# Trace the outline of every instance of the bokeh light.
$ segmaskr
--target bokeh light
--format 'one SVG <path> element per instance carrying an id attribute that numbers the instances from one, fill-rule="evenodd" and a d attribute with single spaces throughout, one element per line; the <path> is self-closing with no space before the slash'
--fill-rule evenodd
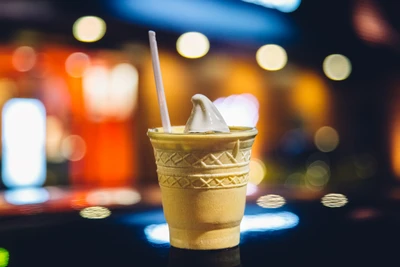
<path id="1" fill-rule="evenodd" d="M 90 192 L 86 197 L 86 202 L 91 205 L 108 206 L 112 204 L 112 194 L 109 192 L 105 190 L 96 190 L 98 191 Z"/>
<path id="2" fill-rule="evenodd" d="M 119 120 L 123 120 L 129 117 L 137 105 L 139 76 L 136 68 L 130 64 L 126 63 L 116 65 L 110 72 L 106 67 L 98 66 L 89 67 L 85 72 L 83 78 L 84 101 L 90 119 L 96 121 L 103 120 L 110 117 Z"/>
<path id="3" fill-rule="evenodd" d="M 247 185 L 246 190 L 246 196 L 250 196 L 255 194 L 256 193 L 258 189 L 257 190 L 257 185 L 253 184 L 250 181 Z"/>
<path id="4" fill-rule="evenodd" d="M 352 66 L 350 61 L 346 56 L 338 54 L 333 54 L 328 56 L 324 59 L 323 66 L 323 70 L 325 74 L 329 79 L 337 81 L 339 81 L 344 80 L 350 76 L 352 70 Z"/>
<path id="5" fill-rule="evenodd" d="M 286 202 L 284 198 L 282 196 L 274 194 L 270 194 L 268 195 L 262 196 L 258 198 L 257 203 L 260 207 L 267 208 L 278 208 L 283 206 Z"/>
<path id="6" fill-rule="evenodd" d="M 287 54 L 285 50 L 281 46 L 273 44 L 269 44 L 263 46 L 259 48 L 256 54 L 256 60 L 260 67 L 266 70 L 272 71 L 276 71 L 281 69 L 286 65 L 287 61 Z"/>
<path id="7" fill-rule="evenodd" d="M 110 86 L 108 104 L 109 102 L 109 113 L 121 120 L 125 119 L 131 114 L 133 109 L 136 107 L 138 95 L 138 87 L 139 77 L 138 72 L 136 68 L 130 64 L 126 63 L 116 65 L 111 71 L 110 76 Z"/>
<path id="8" fill-rule="evenodd" d="M 260 160 L 258 159 L 252 159 L 249 164 L 250 169 L 249 178 L 249 182 L 250 182 L 255 185 L 256 185 L 260 184 L 266 175 L 267 172 L 265 164 Z"/>
<path id="9" fill-rule="evenodd" d="M 67 159 L 71 161 L 78 161 L 82 159 L 85 155 L 86 153 L 86 143 L 83 138 L 77 135 L 70 135 L 63 139 L 62 143 L 61 144 L 61 152 L 63 156 Z"/>
<path id="10" fill-rule="evenodd" d="M 308 167 L 306 173 L 306 180 L 308 185 L 312 187 L 312 189 L 321 189 L 326 185 L 329 180 L 330 176 L 330 169 L 328 164 L 323 161 L 319 160 L 316 161 L 311 163 Z"/>
<path id="11" fill-rule="evenodd" d="M 120 189 L 104 189 L 96 190 L 87 194 L 86 202 L 91 205 L 101 206 L 116 205 L 132 205 L 137 203 L 141 200 L 141 196 L 136 190 L 125 188 Z"/>
<path id="12" fill-rule="evenodd" d="M 0 267 L 7 267 L 9 263 L 9 252 L 8 250 L 4 248 L 0 248 Z"/>
<path id="13" fill-rule="evenodd" d="M 180 55 L 187 58 L 199 58 L 205 56 L 208 52 L 210 48 L 210 44 L 208 38 L 204 35 L 202 33 L 196 32 L 189 32 L 182 34 L 178 39 L 176 45 L 177 50 Z"/>
<path id="14" fill-rule="evenodd" d="M 370 207 L 361 207 L 363 208 L 358 208 L 354 210 L 349 214 L 352 219 L 357 220 L 368 220 L 375 219 L 378 217 L 380 217 L 381 213 L 378 209 Z"/>
<path id="15" fill-rule="evenodd" d="M 23 205 L 38 204 L 43 203 L 49 200 L 49 192 L 44 188 L 33 188 L 28 187 L 26 188 L 21 188 L 9 190 L 5 191 L 4 196 L 5 200 L 10 204 L 15 205 Z"/>
<path id="16" fill-rule="evenodd" d="M 111 215 L 111 211 L 108 208 L 99 206 L 91 206 L 93 207 L 88 207 L 81 210 L 79 214 L 80 214 L 81 217 L 88 219 L 103 219 L 108 217 Z"/>
<path id="17" fill-rule="evenodd" d="M 301 3 L 301 0 L 283 0 L 275 1 L 277 0 L 272 0 L 273 3 L 275 3 L 275 8 L 280 11 L 283 12 L 288 13 L 293 12 L 296 10 L 297 10 Z"/>
<path id="18" fill-rule="evenodd" d="M 104 116 L 107 112 L 108 104 L 109 77 L 109 72 L 107 68 L 102 66 L 92 66 L 87 69 L 84 74 L 83 79 L 83 88 L 85 104 L 87 110 L 91 117 L 98 120 L 100 116 Z"/>
<path id="19" fill-rule="evenodd" d="M 36 62 L 36 54 L 35 50 L 31 47 L 27 46 L 22 46 L 17 48 L 14 52 L 12 56 L 12 64 L 14 68 L 18 71 L 22 72 L 26 72 L 32 69 L 34 66 Z"/>
<path id="20" fill-rule="evenodd" d="M 84 16 L 86 17 L 82 17 L 75 21 L 73 25 L 73 34 L 75 38 L 79 41 L 84 42 L 95 42 L 99 40 L 105 35 L 106 31 L 106 24 L 103 19 L 93 16 Z"/>
<path id="21" fill-rule="evenodd" d="M 262 6 L 273 9 L 276 9 L 280 11 L 285 13 L 289 13 L 294 11 L 297 10 L 301 3 L 301 0 L 242 0 L 242 1 Z"/>
<path id="22" fill-rule="evenodd" d="M 270 231 L 283 230 L 292 228 L 296 227 L 299 223 L 299 217 L 295 214 L 291 212 L 279 212 L 275 213 L 267 213 L 252 215 L 244 215 L 240 227 L 240 231 L 242 235 L 248 232 L 259 232 Z M 169 231 L 168 226 L 165 222 L 161 224 L 152 224 L 145 227 L 144 233 L 148 241 L 155 244 L 165 244 L 169 242 Z"/>
<path id="23" fill-rule="evenodd" d="M 2 178 L 4 183 L 7 187 L 30 186 L 41 186 L 45 182 L 46 174 L 46 155 L 45 151 L 46 141 L 46 111 L 43 103 L 36 99 L 18 98 L 13 98 L 5 103 L 2 114 Z"/>
<path id="24" fill-rule="evenodd" d="M 47 116 L 46 123 L 46 152 L 47 160 L 50 162 L 58 163 L 63 161 L 65 159 L 64 158 L 61 153 L 60 148 L 62 139 L 64 135 L 64 128 L 61 120 L 55 116 Z"/>
<path id="25" fill-rule="evenodd" d="M 255 127 L 258 121 L 259 117 L 259 103 L 256 97 L 250 94 L 242 94 L 238 95 L 233 95 L 226 97 L 216 99 L 214 102 L 215 105 L 223 117 L 226 123 L 230 126 L 242 126 Z"/>
<path id="26" fill-rule="evenodd" d="M 373 44 L 391 44 L 395 38 L 396 34 L 393 27 L 383 13 L 381 7 L 379 6 L 379 2 L 371 1 L 356 1 L 353 14 L 353 22 L 355 31 L 360 38 L 365 41 L 369 42 Z"/>
<path id="27" fill-rule="evenodd" d="M 334 150 L 335 150 L 339 143 L 339 136 L 337 132 L 334 128 L 328 126 L 324 126 L 317 130 L 314 136 L 314 142 L 316 146 L 320 151 L 325 152 L 330 152 Z"/>
<path id="28" fill-rule="evenodd" d="M 68 75 L 74 78 L 78 78 L 82 77 L 85 70 L 89 67 L 90 63 L 90 59 L 88 55 L 84 53 L 80 52 L 75 52 L 68 56 L 65 63 L 65 68 Z"/>
<path id="29" fill-rule="evenodd" d="M 326 194 L 326 195 L 322 197 L 321 202 L 324 206 L 331 208 L 337 208 L 345 206 L 348 202 L 348 200 L 346 196 L 342 194 L 334 193 L 329 193 L 331 194 Z"/>
<path id="30" fill-rule="evenodd" d="M 141 199 L 141 195 L 137 191 L 130 189 L 121 189 L 116 191 L 115 190 L 113 197 L 113 202 L 118 205 L 132 205 L 138 203 Z"/>

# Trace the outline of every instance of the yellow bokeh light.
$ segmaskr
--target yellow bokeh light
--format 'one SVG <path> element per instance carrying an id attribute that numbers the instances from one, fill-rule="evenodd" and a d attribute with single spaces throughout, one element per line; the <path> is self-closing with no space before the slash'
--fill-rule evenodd
<path id="1" fill-rule="evenodd" d="M 34 66 L 36 62 L 36 58 L 37 58 L 35 50 L 31 47 L 27 46 L 21 46 L 16 49 L 13 54 L 12 59 L 12 63 L 14 67 L 17 71 L 24 72 L 31 70 Z"/>
<path id="2" fill-rule="evenodd" d="M 287 61 L 287 54 L 285 50 L 285 49 L 278 45 L 270 44 L 269 45 L 265 45 L 259 48 L 256 54 L 256 60 L 260 67 L 266 70 L 272 71 L 276 71 L 281 69 L 286 65 Z"/>
<path id="3" fill-rule="evenodd" d="M 87 219 L 103 219 L 108 217 L 111 215 L 111 211 L 108 208 L 99 206 L 91 206 L 93 207 L 88 207 L 81 210 L 80 212 L 80 216 Z"/>
<path id="4" fill-rule="evenodd" d="M 257 185 L 261 183 L 264 178 L 266 174 L 266 168 L 264 163 L 260 160 L 256 159 L 251 159 L 249 166 L 250 164 L 249 182 L 255 185 Z"/>
<path id="5" fill-rule="evenodd" d="M 348 200 L 346 196 L 342 194 L 334 193 L 329 193 L 331 194 L 326 194 L 323 198 L 322 196 L 321 203 L 325 206 L 331 208 L 337 208 L 345 206 L 348 202 Z"/>
<path id="6" fill-rule="evenodd" d="M 199 58 L 204 56 L 208 53 L 210 46 L 210 45 L 209 41 L 207 37 L 201 33 L 197 32 L 189 32 L 182 34 L 178 39 L 176 45 L 177 50 L 180 55 L 187 58 Z"/>
<path id="7" fill-rule="evenodd" d="M 322 187 L 326 185 L 330 177 L 330 169 L 328 165 L 328 164 L 323 161 L 319 160 L 317 160 L 309 165 L 307 169 L 306 175 L 305 177 L 310 186 L 317 187 L 312 189 L 317 189 Z"/>
<path id="8" fill-rule="evenodd" d="M 345 80 L 350 75 L 352 70 L 352 66 L 350 60 L 346 57 L 342 55 L 338 54 L 333 54 L 326 57 L 323 63 L 323 70 L 325 74 L 329 79 L 337 81 Z"/>
<path id="9" fill-rule="evenodd" d="M 66 60 L 65 65 L 66 72 L 72 77 L 77 78 L 82 77 L 85 70 L 89 67 L 90 63 L 90 59 L 88 55 L 84 53 L 78 52 L 70 54 Z"/>
<path id="10" fill-rule="evenodd" d="M 338 146 L 339 142 L 339 136 L 336 130 L 331 127 L 327 126 L 324 126 L 317 130 L 314 137 L 314 142 L 316 146 L 320 151 L 325 152 L 330 152 L 334 150 Z"/>
<path id="11" fill-rule="evenodd" d="M 73 34 L 75 38 L 79 41 L 84 42 L 95 42 L 99 40 L 105 35 L 106 29 L 106 24 L 103 19 L 93 16 L 84 16 L 86 17 L 82 17 L 75 21 L 73 25 Z"/>
<path id="12" fill-rule="evenodd" d="M 284 198 L 282 196 L 273 194 L 269 194 L 269 195 L 262 196 L 258 198 L 257 203 L 260 207 L 267 208 L 278 208 L 283 206 L 286 202 Z"/>

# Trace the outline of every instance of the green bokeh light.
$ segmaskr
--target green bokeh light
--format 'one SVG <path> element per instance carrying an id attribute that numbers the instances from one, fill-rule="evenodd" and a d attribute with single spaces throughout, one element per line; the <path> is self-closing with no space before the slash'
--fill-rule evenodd
<path id="1" fill-rule="evenodd" d="M 0 248 L 0 267 L 4 267 L 8 266 L 9 260 L 9 253 L 6 249 L 2 248 Z"/>

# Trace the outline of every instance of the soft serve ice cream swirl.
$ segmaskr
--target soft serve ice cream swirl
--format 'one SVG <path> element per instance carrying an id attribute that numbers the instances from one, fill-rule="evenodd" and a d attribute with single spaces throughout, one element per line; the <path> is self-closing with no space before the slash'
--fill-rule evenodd
<path id="1" fill-rule="evenodd" d="M 208 133 L 221 132 L 225 133 L 230 131 L 225 121 L 220 113 L 213 103 L 205 96 L 200 94 L 197 94 L 192 97 L 193 108 L 190 116 L 186 124 L 184 131 L 186 133 Z"/>

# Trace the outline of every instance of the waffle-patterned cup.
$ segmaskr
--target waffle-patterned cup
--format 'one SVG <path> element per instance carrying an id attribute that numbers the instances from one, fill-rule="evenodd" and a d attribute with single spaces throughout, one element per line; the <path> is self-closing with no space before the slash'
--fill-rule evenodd
<path id="1" fill-rule="evenodd" d="M 228 248 L 238 245 L 240 240 L 240 223 L 244 214 L 246 198 L 246 189 L 249 176 L 249 166 L 252 145 L 257 134 L 257 129 L 248 127 L 231 127 L 231 133 L 199 134 L 183 134 L 183 126 L 173 127 L 172 133 L 164 133 L 162 128 L 149 129 L 148 134 L 154 149 L 159 184 L 162 192 L 162 202 L 165 217 L 169 226 L 170 240 L 171 245 L 178 248 L 205 250 Z"/>

